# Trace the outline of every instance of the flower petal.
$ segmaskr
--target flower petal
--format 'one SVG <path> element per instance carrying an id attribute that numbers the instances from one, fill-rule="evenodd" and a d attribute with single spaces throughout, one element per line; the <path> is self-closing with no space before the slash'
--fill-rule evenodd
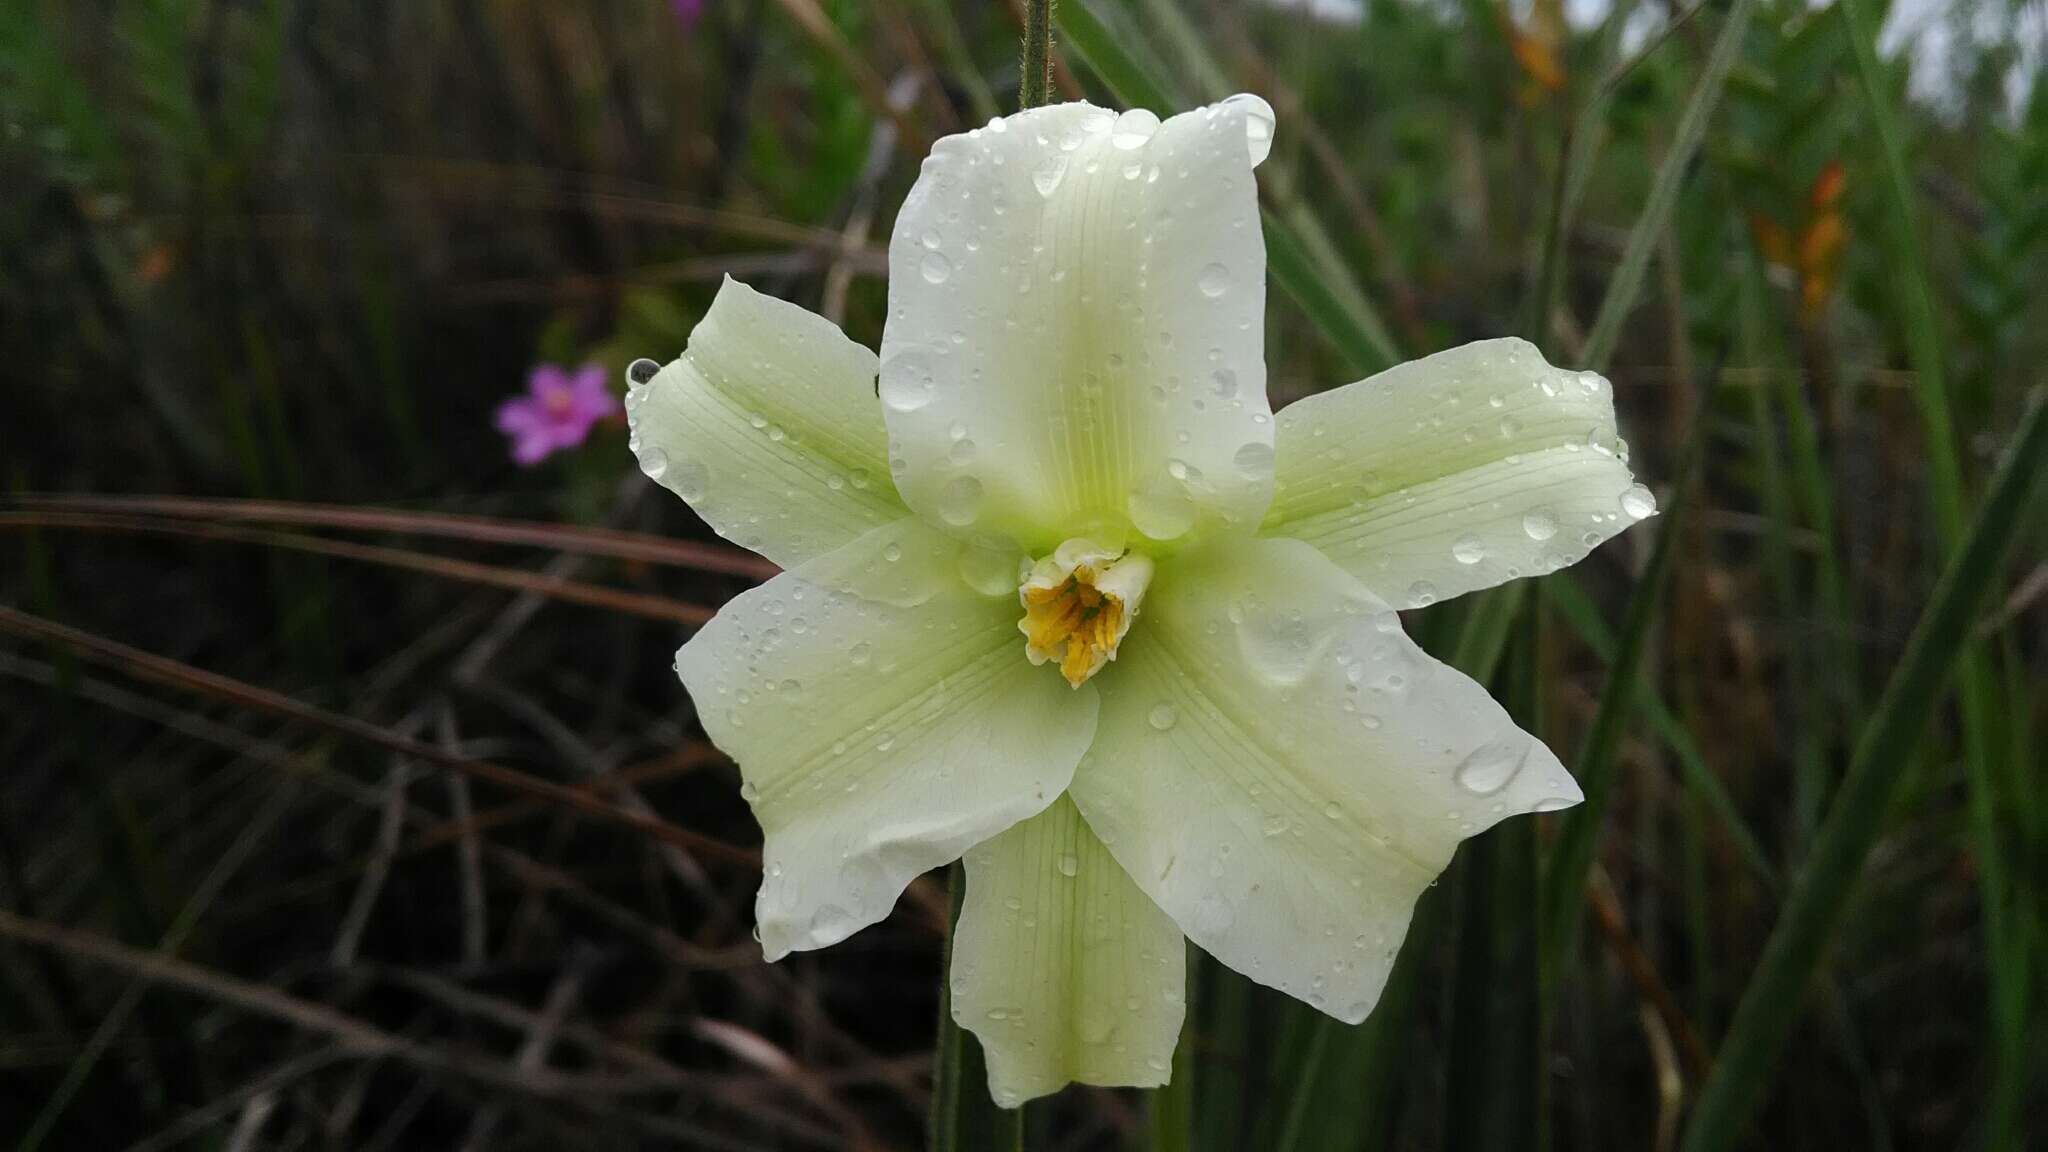
<path id="1" fill-rule="evenodd" d="M 1097 703 L 1092 687 L 1076 691 L 1024 659 L 1016 629 L 1015 556 L 990 558 L 907 517 L 781 575 L 731 601 L 677 655 L 677 667 L 711 739 L 739 763 L 744 789 L 765 832 L 764 878 L 757 902 L 758 932 L 768 959 L 830 944 L 885 917 L 910 879 L 1045 808 L 1062 792 L 1093 734 Z M 1007 584 L 988 578 L 1007 564 Z"/>
<path id="2" fill-rule="evenodd" d="M 1553 368 L 1526 340 L 1500 339 L 1472 343 L 1392 368 L 1372 378 L 1295 402 L 1279 413 L 1277 487 L 1261 533 L 1309 541 L 1398 608 L 1415 607 L 1522 576 L 1555 571 L 1654 511 L 1654 500 L 1629 472 L 1613 414 L 1611 388 L 1599 375 Z"/>
<path id="3" fill-rule="evenodd" d="M 686 501 L 718 533 L 788 568 L 905 515 L 886 474 L 886 434 L 874 395 L 875 357 L 824 319 L 728 278 L 680 357 L 627 398 L 635 450 L 646 473 Z"/>
<path id="4" fill-rule="evenodd" d="M 957 530 L 1009 536 L 1042 554 L 1072 535 L 1122 540 L 1129 525 L 1156 540 L 1176 541 L 1204 524 L 1255 524 L 1271 493 L 1272 429 L 1263 358 L 1264 251 L 1252 167 L 1272 127 L 1272 113 L 1258 97 L 1242 96 L 1167 120 L 1076 103 L 1036 108 L 938 142 L 898 217 L 890 251 L 889 306 L 880 381 L 898 486 L 912 508 Z"/>
<path id="5" fill-rule="evenodd" d="M 530 371 L 528 379 L 528 391 L 535 399 L 545 402 L 550 394 L 565 390 L 569 387 L 569 377 L 559 365 L 548 363 L 536 364 Z"/>
<path id="6" fill-rule="evenodd" d="M 1057 1091 L 1069 1081 L 1104 1086 L 1154 1087 L 1166 1084 L 1185 1009 L 1185 944 L 1179 928 L 1128 878 L 1064 795 L 1051 807 L 966 853 L 966 897 L 953 940 L 951 978 L 953 1019 L 978 1036 L 986 1053 L 991 1096 L 1005 1108 Z"/>
<path id="7" fill-rule="evenodd" d="M 1376 1003 L 1418 895 L 1448 863 L 1459 841 L 1512 814 L 1564 806 L 1581 798 L 1576 785 L 1548 749 L 1519 729 L 1478 684 L 1429 657 L 1402 633 L 1396 613 L 1313 548 L 1293 540 L 1254 540 L 1213 545 L 1162 568 L 1113 676 L 1100 677 L 1103 700 L 1095 745 L 1076 772 L 1070 793 L 1090 825 L 1136 882 L 1199 945 L 1233 968 L 1349 1022 L 1361 1020 Z"/>

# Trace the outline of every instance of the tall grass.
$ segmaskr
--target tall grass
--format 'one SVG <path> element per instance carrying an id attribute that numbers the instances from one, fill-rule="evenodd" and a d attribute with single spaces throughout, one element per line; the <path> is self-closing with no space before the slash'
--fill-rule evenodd
<path id="1" fill-rule="evenodd" d="M 0 1142 L 18 1148 L 1143 1148 L 1166 1152 L 1471 1148 L 2021 1148 L 2048 1123 L 2043 971 L 2044 524 L 2040 501 L 2048 289 L 2048 84 L 2008 68 L 2027 48 L 2017 8 L 1960 8 L 1940 100 L 1918 100 L 1868 1 L 1718 0 L 1679 12 L 1626 2 L 1575 26 L 1561 7 L 1370 0 L 1358 20 L 1200 0 L 1059 0 L 1047 44 L 1020 35 L 1045 4 L 944 0 L 537 3 L 18 0 L 0 20 L 0 806 Z M 513 468 L 489 419 L 533 363 L 673 356 L 725 273 L 816 308 L 873 346 L 885 321 L 884 237 L 928 140 L 1046 94 L 1170 112 L 1243 87 L 1281 113 L 1260 185 L 1272 292 L 1267 359 L 1276 404 L 1469 339 L 1521 331 L 1559 362 L 1602 369 L 1663 516 L 1567 573 L 1428 608 L 1408 623 L 1429 649 L 1482 681 L 1579 773 L 1590 803 L 1479 836 L 1423 898 L 1378 1010 L 1349 1028 L 1192 953 L 1188 1021 L 1167 1091 L 1072 1090 L 1014 1113 L 991 1107 L 974 1038 L 945 1022 L 946 876 L 919 879 L 891 919 L 835 949 L 767 967 L 748 936 L 760 834 L 667 666 L 679 636 L 769 570 L 635 477 L 618 428 L 534 471 Z"/>

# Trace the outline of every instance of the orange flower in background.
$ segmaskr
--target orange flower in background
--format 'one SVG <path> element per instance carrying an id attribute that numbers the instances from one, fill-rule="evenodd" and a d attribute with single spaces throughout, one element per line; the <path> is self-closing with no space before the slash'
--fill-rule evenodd
<path id="1" fill-rule="evenodd" d="M 1565 88 L 1566 74 L 1560 56 L 1565 27 L 1560 0 L 1537 0 L 1526 26 L 1518 25 L 1504 4 L 1495 8 L 1512 54 L 1520 67 L 1526 81 L 1519 94 L 1519 102 L 1526 107 L 1535 107 Z"/>
<path id="2" fill-rule="evenodd" d="M 1826 163 L 1809 188 L 1806 208 L 1796 234 L 1776 220 L 1760 212 L 1751 215 L 1751 230 L 1761 253 L 1769 263 L 1788 269 L 1796 278 L 1803 319 L 1812 320 L 1823 311 L 1835 288 L 1848 233 L 1840 205 L 1846 186 L 1846 171 L 1838 160 Z"/>

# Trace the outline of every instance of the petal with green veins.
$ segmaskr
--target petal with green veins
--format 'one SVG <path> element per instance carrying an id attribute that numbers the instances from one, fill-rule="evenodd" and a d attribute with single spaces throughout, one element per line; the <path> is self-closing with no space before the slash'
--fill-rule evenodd
<path id="1" fill-rule="evenodd" d="M 1075 691 L 1022 658 L 1014 591 L 987 594 L 968 583 L 967 545 L 905 518 L 780 575 L 730 602 L 677 654 L 677 668 L 710 738 L 739 763 L 745 795 L 764 829 L 763 881 L 756 905 L 759 934 L 767 959 L 831 944 L 886 916 L 911 878 L 958 858 L 966 849 L 1047 808 L 1065 788 L 1094 731 L 1098 698 L 1090 685 Z"/>
<path id="2" fill-rule="evenodd" d="M 1006 1108 L 1057 1091 L 1069 1081 L 1102 1086 L 1154 1087 L 1166 1083 L 1185 1008 L 1185 944 L 1180 930 L 1131 880 L 1095 837 L 1070 800 L 1063 797 L 1050 808 L 966 853 L 967 890 L 953 945 L 952 1010 L 957 1024 L 977 1034 L 986 1053 L 992 1096 Z"/>
<path id="3" fill-rule="evenodd" d="M 1308 541 L 1396 607 L 1411 608 L 1524 576 L 1556 571 L 1654 511 L 1654 498 L 1631 475 L 1614 418 L 1611 387 L 1600 375 L 1553 368 L 1526 340 L 1500 339 L 1472 343 L 1392 368 L 1369 379 L 1295 402 L 1278 414 L 1276 494 L 1260 533 Z"/>
<path id="4" fill-rule="evenodd" d="M 890 248 L 889 312 L 883 337 L 880 386 L 898 484 L 911 508 L 958 533 L 1008 536 L 1041 555 L 1075 534 L 1121 540 L 1132 532 L 1172 548 L 1214 527 L 1255 527 L 1270 495 L 1273 454 L 1263 355 L 1265 263 L 1253 168 L 1270 140 L 1273 114 L 1258 97 L 1243 96 L 1166 120 L 1076 102 L 1033 109 L 938 142 L 899 215 Z"/>
<path id="5" fill-rule="evenodd" d="M 784 566 L 794 566 L 907 514 L 887 475 L 886 434 L 875 392 L 877 360 L 871 351 L 848 339 L 828 320 L 727 278 L 681 357 L 627 397 L 634 449 L 646 474 L 682 497 L 719 534 Z"/>
<path id="6" fill-rule="evenodd" d="M 1335 564 L 1299 540 L 1218 542 L 1161 566 L 1141 619 L 1112 674 L 1099 679 L 1103 701 L 1095 743 L 1075 774 L 1069 793 L 1089 824 L 1138 885 L 1200 946 L 1237 971 L 1353 1023 L 1369 1013 L 1386 979 L 1416 898 L 1447 864 L 1460 840 L 1514 814 L 1575 804 L 1580 790 L 1547 748 L 1519 729 L 1478 684 L 1428 656 L 1403 634 L 1394 611 Z"/>

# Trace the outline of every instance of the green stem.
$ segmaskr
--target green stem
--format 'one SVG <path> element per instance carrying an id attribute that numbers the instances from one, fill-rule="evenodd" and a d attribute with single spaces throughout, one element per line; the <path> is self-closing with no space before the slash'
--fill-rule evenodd
<path id="1" fill-rule="evenodd" d="M 955 930 L 964 899 L 966 883 L 964 866 L 956 862 L 949 871 L 950 908 L 939 981 L 939 1004 L 933 1092 L 928 1129 L 928 1146 L 931 1152 L 1014 1152 L 1023 1148 L 1023 1109 L 1003 1109 L 996 1106 L 988 1093 L 985 1057 L 976 1038 L 956 1024 L 951 1012 L 949 979 Z"/>
<path id="2" fill-rule="evenodd" d="M 1020 109 L 1029 109 L 1051 103 L 1052 71 L 1051 36 L 1054 0 L 1027 0 L 1021 66 L 1019 96 Z"/>

